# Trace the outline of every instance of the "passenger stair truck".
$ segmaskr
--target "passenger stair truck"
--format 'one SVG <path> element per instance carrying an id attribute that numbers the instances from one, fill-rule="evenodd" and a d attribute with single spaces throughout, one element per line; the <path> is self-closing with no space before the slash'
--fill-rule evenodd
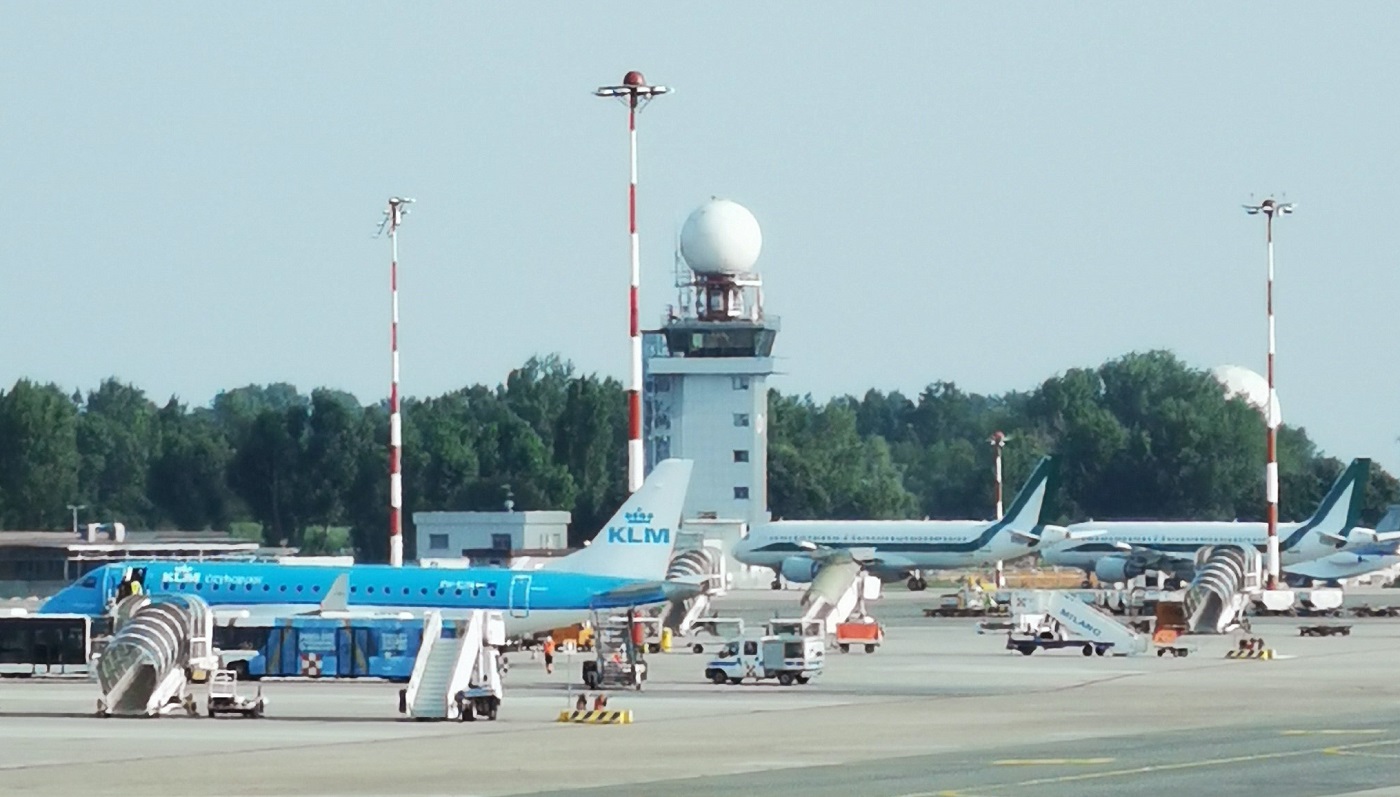
<path id="1" fill-rule="evenodd" d="M 408 686 L 400 692 L 400 711 L 417 720 L 445 720 L 474 721 L 478 716 L 495 721 L 503 695 L 500 671 L 500 649 L 505 643 L 504 620 L 500 613 L 475 609 L 465 622 L 457 624 L 454 636 L 444 636 L 444 623 L 440 612 L 425 613 L 423 635 Z"/>
<path id="2" fill-rule="evenodd" d="M 95 668 L 101 692 L 97 705 L 98 716 L 158 716 L 182 710 L 191 715 L 197 714 L 197 707 L 189 688 L 192 679 L 218 669 L 218 658 L 212 646 L 213 616 L 207 603 L 194 595 L 172 595 L 160 596 L 134 595 L 114 606 L 114 633 Z"/>
<path id="3" fill-rule="evenodd" d="M 852 564 L 826 566 L 821 569 L 802 599 L 803 620 L 820 621 L 827 636 L 836 635 L 838 626 L 854 618 L 858 620 L 866 618 L 866 601 L 879 599 L 881 584 L 880 579 L 867 574 L 858 565 Z"/>
<path id="4" fill-rule="evenodd" d="M 1141 655 L 1151 646 L 1150 636 L 1132 630 L 1110 615 L 1067 592 L 1058 590 L 1015 591 L 1012 595 L 1013 627 L 1008 633 L 1007 648 L 1029 656 L 1040 648 L 1078 648 L 1086 655 Z"/>

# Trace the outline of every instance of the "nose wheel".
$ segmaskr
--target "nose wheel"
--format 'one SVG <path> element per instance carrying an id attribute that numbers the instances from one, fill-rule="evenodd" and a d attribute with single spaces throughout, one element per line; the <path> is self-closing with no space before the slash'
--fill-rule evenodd
<path id="1" fill-rule="evenodd" d="M 910 591 L 924 591 L 927 587 L 927 581 L 921 576 L 914 575 L 910 577 L 907 582 L 907 586 Z"/>

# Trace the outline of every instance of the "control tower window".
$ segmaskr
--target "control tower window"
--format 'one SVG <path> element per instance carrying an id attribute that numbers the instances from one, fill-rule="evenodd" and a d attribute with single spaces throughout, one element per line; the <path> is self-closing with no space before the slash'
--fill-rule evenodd
<path id="1" fill-rule="evenodd" d="M 737 413 L 733 415 L 734 421 L 734 425 L 737 427 L 746 427 L 750 426 L 750 416 L 745 413 Z"/>
<path id="2" fill-rule="evenodd" d="M 733 450 L 733 461 L 736 463 L 745 463 L 749 462 L 749 450 Z"/>
<path id="3" fill-rule="evenodd" d="M 746 375 L 732 376 L 732 386 L 734 390 L 748 390 L 750 386 L 750 378 Z"/>
<path id="4" fill-rule="evenodd" d="M 736 486 L 734 489 L 734 498 L 737 500 L 747 500 L 749 497 L 749 488 L 745 486 Z"/>

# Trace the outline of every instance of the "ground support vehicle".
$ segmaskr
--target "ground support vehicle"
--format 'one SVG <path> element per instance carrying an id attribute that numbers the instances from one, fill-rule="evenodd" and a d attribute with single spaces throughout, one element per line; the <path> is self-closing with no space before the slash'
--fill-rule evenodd
<path id="1" fill-rule="evenodd" d="M 219 669 L 212 672 L 208 682 L 207 715 L 212 718 L 222 714 L 238 714 L 245 717 L 259 718 L 264 716 L 266 701 L 259 686 L 256 694 L 250 697 L 239 693 L 237 673 L 230 669 Z"/>

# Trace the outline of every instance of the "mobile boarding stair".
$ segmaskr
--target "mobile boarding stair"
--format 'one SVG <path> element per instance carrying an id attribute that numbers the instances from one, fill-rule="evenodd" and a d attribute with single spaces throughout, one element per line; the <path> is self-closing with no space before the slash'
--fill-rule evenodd
<path id="1" fill-rule="evenodd" d="M 408 686 L 400 692 L 400 712 L 416 720 L 446 720 L 473 721 L 479 717 L 495 720 L 503 695 L 501 676 L 500 648 L 505 642 L 504 620 L 499 612 L 471 611 L 469 619 L 445 627 L 441 612 L 430 612 L 425 615 L 423 636 Z M 446 630 L 456 631 L 452 636 L 443 636 Z"/>
<path id="2" fill-rule="evenodd" d="M 1187 629 L 1194 634 L 1224 634 L 1246 625 L 1244 619 L 1245 610 L 1256 600 L 1269 608 L 1290 607 L 1295 599 L 1289 590 L 1264 590 L 1263 558 L 1255 548 L 1223 547 L 1203 548 L 1197 555 L 1195 574 L 1182 599 Z"/>
<path id="3" fill-rule="evenodd" d="M 191 715 L 197 714 L 197 708 L 189 687 L 191 681 L 218 668 L 218 658 L 212 646 L 213 616 L 207 603 L 193 595 L 146 596 L 138 595 L 126 598 L 114 608 L 114 632 L 96 666 L 96 677 L 102 692 L 96 706 L 99 716 L 159 716 L 182 710 Z"/>
<path id="4" fill-rule="evenodd" d="M 688 637 L 698 621 L 710 611 L 714 597 L 725 595 L 722 553 L 714 549 L 704 546 L 677 553 L 668 567 L 666 580 L 685 579 L 698 580 L 702 587 L 701 592 L 693 597 L 681 599 L 674 599 L 664 604 L 660 616 L 662 627 L 670 629 L 675 637 Z"/>
<path id="5" fill-rule="evenodd" d="M 829 636 L 835 635 L 838 626 L 854 618 L 866 618 L 866 601 L 879 599 L 881 583 L 878 578 L 869 575 L 856 564 L 828 566 L 821 569 L 802 599 L 802 621 L 821 621 L 823 632 Z"/>
<path id="6" fill-rule="evenodd" d="M 1127 656 L 1144 654 L 1152 647 L 1151 637 L 1133 630 L 1102 610 L 1084 601 L 1071 592 L 1060 590 L 1013 591 L 1011 603 L 1013 623 L 1007 637 L 1007 648 L 1028 656 L 1040 649 L 1078 648 L 1086 656 L 1122 655 Z"/>

